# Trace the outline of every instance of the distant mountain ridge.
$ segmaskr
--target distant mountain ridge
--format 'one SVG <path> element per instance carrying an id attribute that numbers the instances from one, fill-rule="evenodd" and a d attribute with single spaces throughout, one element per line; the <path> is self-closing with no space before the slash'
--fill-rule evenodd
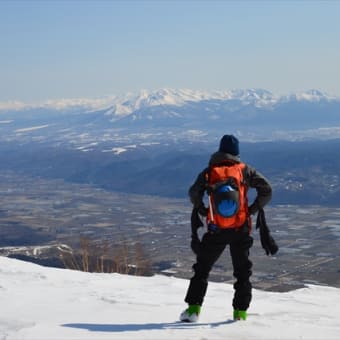
<path id="1" fill-rule="evenodd" d="M 36 142 L 68 146 L 76 150 L 86 151 L 100 145 L 103 152 L 125 148 L 130 145 L 150 143 L 166 143 L 170 141 L 202 142 L 213 141 L 222 134 L 233 133 L 245 141 L 324 139 L 340 138 L 340 99 L 317 90 L 310 90 L 285 96 L 277 96 L 264 89 L 243 89 L 224 91 L 204 91 L 185 89 L 161 89 L 153 91 L 144 90 L 139 93 L 93 99 L 65 99 L 58 101 L 48 101 L 44 103 L 27 105 L 22 103 L 0 103 L 0 140 L 5 141 Z"/>
<path id="2" fill-rule="evenodd" d="M 162 90 L 151 91 L 151 92 L 143 90 L 138 94 L 129 96 L 128 98 L 124 98 L 117 101 L 108 112 L 114 116 L 126 115 L 142 109 L 157 106 L 182 106 L 189 103 L 197 103 L 212 100 L 228 101 L 236 99 L 242 101 L 245 105 L 251 103 L 258 106 L 270 105 L 273 101 L 277 100 L 275 96 L 268 91 L 259 89 L 238 90 L 224 91 L 198 91 L 186 89 L 187 90 L 161 89 Z"/>
<path id="3" fill-rule="evenodd" d="M 4 102 L 0 102 L 0 112 L 6 111 L 32 109 L 37 109 L 74 110 L 74 109 L 91 110 L 107 109 L 108 114 L 119 115 L 123 116 L 143 108 L 162 105 L 171 105 L 180 106 L 189 102 L 197 102 L 211 100 L 222 100 L 226 101 L 237 100 L 241 101 L 245 105 L 252 104 L 259 107 L 266 107 L 280 103 L 293 100 L 300 101 L 318 101 L 322 100 L 331 101 L 335 100 L 340 102 L 340 97 L 333 96 L 319 90 L 311 89 L 306 91 L 283 96 L 278 96 L 267 90 L 263 89 L 245 89 L 223 90 L 215 90 L 209 91 L 186 89 L 175 89 L 165 88 L 156 90 L 145 90 L 135 93 L 130 92 L 120 96 L 115 95 L 98 98 L 84 98 L 49 100 L 38 103 L 26 103 L 18 101 Z"/>

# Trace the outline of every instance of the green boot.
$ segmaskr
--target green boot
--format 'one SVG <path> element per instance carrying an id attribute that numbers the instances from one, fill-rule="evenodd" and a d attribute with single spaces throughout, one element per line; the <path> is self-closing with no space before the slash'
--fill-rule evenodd
<path id="1" fill-rule="evenodd" d="M 200 313 L 201 307 L 200 305 L 189 305 L 187 309 L 182 312 L 180 316 L 180 320 L 184 322 L 197 322 Z"/>
<path id="2" fill-rule="evenodd" d="M 239 310 L 235 309 L 233 313 L 233 319 L 236 320 L 244 320 L 244 322 L 247 318 L 247 311 L 243 310 Z"/>

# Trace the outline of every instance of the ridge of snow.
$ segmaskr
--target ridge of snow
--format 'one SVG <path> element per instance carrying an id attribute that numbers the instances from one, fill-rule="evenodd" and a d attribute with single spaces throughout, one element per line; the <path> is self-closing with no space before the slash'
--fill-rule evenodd
<path id="1" fill-rule="evenodd" d="M 42 125 L 29 127 L 25 128 L 17 129 L 16 128 L 15 133 L 18 133 L 29 132 L 42 129 L 49 127 L 48 123 L 47 125 Z"/>
<path id="2" fill-rule="evenodd" d="M 28 339 L 43 340 L 132 339 L 136 340 L 147 339 L 236 339 L 281 340 L 296 339 L 331 340 L 339 339 L 340 325 L 338 318 L 340 311 L 340 289 L 332 287 L 309 285 L 304 288 L 284 293 L 267 292 L 254 289 L 252 302 L 247 321 L 232 322 L 232 306 L 233 288 L 231 284 L 210 282 L 199 322 L 194 324 L 187 324 L 178 322 L 179 313 L 186 307 L 183 300 L 190 280 L 158 275 L 151 277 L 138 277 L 119 274 L 99 274 L 44 267 L 30 263 L 4 257 L 0 257 L 0 298 L 3 308 L 0 318 L 0 339 L 13 340 Z"/>

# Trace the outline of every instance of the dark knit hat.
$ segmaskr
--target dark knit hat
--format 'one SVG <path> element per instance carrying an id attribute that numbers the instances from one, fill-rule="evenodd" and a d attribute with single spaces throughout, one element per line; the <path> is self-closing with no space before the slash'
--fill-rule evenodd
<path id="1" fill-rule="evenodd" d="M 221 138 L 220 142 L 219 151 L 221 152 L 230 154 L 235 156 L 239 155 L 239 142 L 237 138 L 232 135 L 225 135 Z"/>

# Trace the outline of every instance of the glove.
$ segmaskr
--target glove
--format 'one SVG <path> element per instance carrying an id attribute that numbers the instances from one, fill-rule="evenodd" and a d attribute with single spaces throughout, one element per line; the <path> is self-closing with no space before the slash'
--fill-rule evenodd
<path id="1" fill-rule="evenodd" d="M 279 249 L 279 248 L 272 236 L 271 237 L 270 231 L 267 225 L 265 217 L 264 211 L 261 207 L 258 212 L 256 224 L 256 229 L 260 229 L 260 236 L 261 244 L 267 255 L 267 256 L 276 254 Z"/>

